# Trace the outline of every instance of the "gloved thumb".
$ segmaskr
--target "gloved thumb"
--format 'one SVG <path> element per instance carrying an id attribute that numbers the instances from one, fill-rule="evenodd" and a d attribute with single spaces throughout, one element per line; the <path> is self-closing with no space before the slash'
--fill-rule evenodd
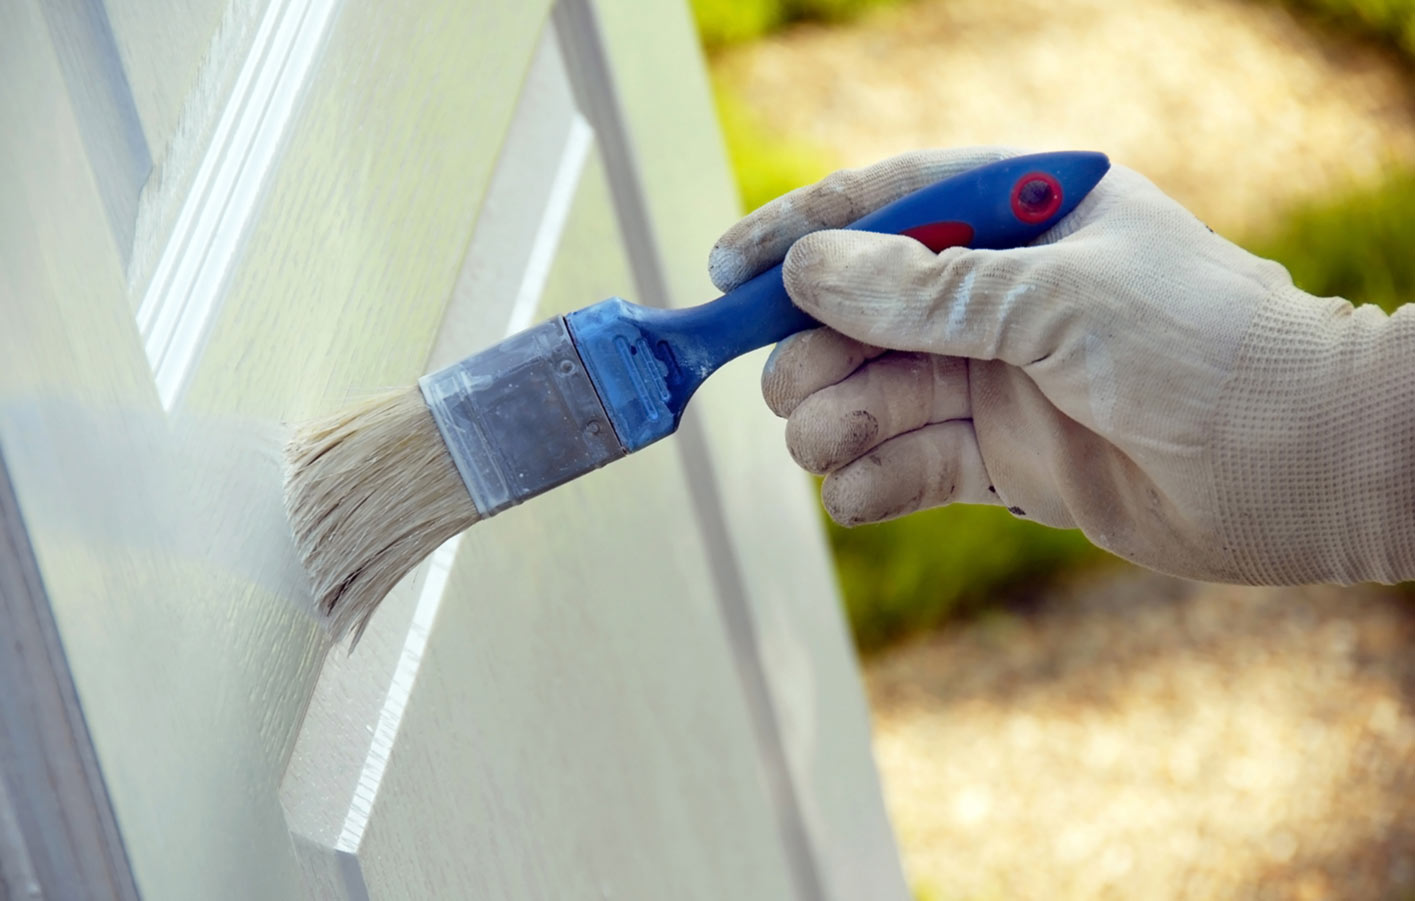
<path id="1" fill-rule="evenodd" d="M 1043 246 L 1003 251 L 950 248 L 937 255 L 920 243 L 908 237 L 844 230 L 812 232 L 795 243 L 785 259 L 782 276 L 793 303 L 826 325 L 858 341 L 892 349 L 925 352 L 1024 365 L 1049 354 L 1053 320 L 1042 292 L 1029 276 L 1037 271 L 1038 256 L 1048 250 Z"/>

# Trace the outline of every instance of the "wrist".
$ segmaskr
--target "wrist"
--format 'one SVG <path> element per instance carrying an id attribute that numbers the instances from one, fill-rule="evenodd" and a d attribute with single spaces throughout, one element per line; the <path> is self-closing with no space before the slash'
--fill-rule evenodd
<path id="1" fill-rule="evenodd" d="M 1233 557 L 1233 568 L 1246 581 L 1269 584 L 1324 582 L 1395 581 L 1415 576 L 1415 475 L 1411 465 L 1415 447 L 1415 316 L 1389 317 L 1374 307 L 1355 308 L 1339 298 L 1316 298 L 1286 284 L 1273 290 L 1254 315 L 1218 405 L 1210 457 L 1216 495 L 1218 539 Z"/>

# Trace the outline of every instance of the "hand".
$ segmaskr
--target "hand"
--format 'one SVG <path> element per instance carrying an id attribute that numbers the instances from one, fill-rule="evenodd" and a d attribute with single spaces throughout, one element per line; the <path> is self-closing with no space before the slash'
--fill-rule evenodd
<path id="1" fill-rule="evenodd" d="M 1415 574 L 1415 318 L 1308 295 L 1294 288 L 1286 270 L 1222 239 L 1137 173 L 1117 165 L 1071 215 L 1029 247 L 1004 252 L 953 248 L 936 255 L 909 238 L 832 230 L 923 185 L 1015 152 L 986 148 L 906 154 L 862 170 L 840 172 L 772 202 L 732 227 L 713 250 L 709 272 L 725 292 L 785 256 L 784 281 L 794 302 L 828 327 L 794 336 L 778 345 L 762 374 L 765 400 L 787 423 L 787 448 L 805 469 L 825 476 L 821 496 L 832 518 L 846 526 L 876 521 L 947 503 L 991 503 L 1050 526 L 1081 528 L 1095 544 L 1152 568 L 1200 579 L 1277 584 L 1316 581 L 1398 580 Z"/>

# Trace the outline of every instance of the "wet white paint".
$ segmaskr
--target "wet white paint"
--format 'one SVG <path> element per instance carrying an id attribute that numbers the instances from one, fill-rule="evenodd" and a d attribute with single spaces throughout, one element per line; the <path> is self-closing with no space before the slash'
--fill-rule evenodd
<path id="1" fill-rule="evenodd" d="M 89 409 L 50 401 L 0 407 L 0 433 L 27 436 L 27 440 L 6 445 L 7 460 L 21 488 L 27 523 L 31 531 L 72 538 L 90 547 L 120 547 L 172 555 L 226 571 L 245 583 L 262 587 L 307 612 L 310 590 L 290 532 L 281 494 L 285 432 L 280 424 L 269 421 L 183 417 L 172 420 L 156 411 L 131 409 Z"/>

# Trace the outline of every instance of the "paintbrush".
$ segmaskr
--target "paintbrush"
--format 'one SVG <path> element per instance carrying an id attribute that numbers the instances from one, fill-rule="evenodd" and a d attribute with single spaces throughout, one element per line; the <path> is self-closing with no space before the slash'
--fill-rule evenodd
<path id="1" fill-rule="evenodd" d="M 705 379 L 726 361 L 819 324 L 790 303 L 778 264 L 713 302 L 686 309 L 648 308 L 613 298 L 538 325 L 421 379 L 416 387 L 379 397 L 297 430 L 287 449 L 286 504 L 300 554 L 310 575 L 317 609 L 336 639 L 353 629 L 355 642 L 381 600 L 402 576 L 446 539 L 487 518 L 674 433 L 689 399 Z M 1060 152 L 1016 157 L 986 165 L 923 188 L 850 224 L 849 228 L 909 235 L 937 252 L 949 246 L 1004 248 L 1026 245 L 1068 214 L 1105 174 L 1109 161 L 1100 153 Z"/>

